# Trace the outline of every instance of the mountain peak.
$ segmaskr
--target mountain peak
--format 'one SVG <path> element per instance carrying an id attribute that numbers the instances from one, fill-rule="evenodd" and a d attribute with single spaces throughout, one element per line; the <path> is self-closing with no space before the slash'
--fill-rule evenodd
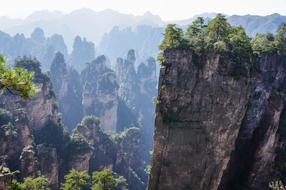
<path id="1" fill-rule="evenodd" d="M 40 10 L 42 11 L 37 11 L 33 13 L 26 18 L 27 21 L 31 22 L 43 20 L 52 20 L 57 19 L 63 16 L 65 16 L 59 11 L 54 11 L 44 10 Z"/>

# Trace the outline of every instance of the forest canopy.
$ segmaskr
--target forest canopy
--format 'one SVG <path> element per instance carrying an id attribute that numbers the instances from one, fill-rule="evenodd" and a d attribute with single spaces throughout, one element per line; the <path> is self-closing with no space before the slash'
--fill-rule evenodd
<path id="1" fill-rule="evenodd" d="M 194 21 L 190 24 L 185 32 L 180 28 L 173 24 L 167 25 L 164 35 L 164 39 L 159 47 L 162 52 L 167 49 L 178 48 L 190 48 L 200 55 L 206 52 L 215 50 L 217 52 L 228 52 L 239 55 L 243 59 L 253 53 L 259 53 L 275 51 L 281 54 L 286 54 L 286 23 L 282 23 L 279 27 L 277 31 L 276 35 L 268 34 L 258 34 L 252 39 L 246 35 L 245 29 L 241 26 L 231 26 L 224 15 L 218 14 L 215 18 L 211 20 L 207 23 L 202 17 L 199 17 Z"/>

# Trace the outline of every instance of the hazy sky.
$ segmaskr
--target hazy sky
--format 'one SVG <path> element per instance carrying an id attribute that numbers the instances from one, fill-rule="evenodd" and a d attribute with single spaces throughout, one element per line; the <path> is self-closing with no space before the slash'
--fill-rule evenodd
<path id="1" fill-rule="evenodd" d="M 207 12 L 219 12 L 227 14 L 252 14 L 265 15 L 273 13 L 278 13 L 286 15 L 286 0 L 0 0 L 0 16 L 21 17 L 25 17 L 35 11 L 46 9 L 49 10 L 59 10 L 65 13 L 69 13 L 73 10 L 81 8 L 90 8 L 96 11 L 107 9 L 113 9 L 123 13 L 128 13 L 136 15 L 140 15 L 147 11 L 149 11 L 160 16 L 165 20 L 175 20 L 188 18 L 196 14 Z"/>

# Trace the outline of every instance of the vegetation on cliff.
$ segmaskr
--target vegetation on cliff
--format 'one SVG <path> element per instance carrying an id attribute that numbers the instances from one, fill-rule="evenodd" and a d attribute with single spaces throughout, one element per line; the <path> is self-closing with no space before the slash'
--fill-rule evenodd
<path id="1" fill-rule="evenodd" d="M 26 70 L 20 67 L 21 66 L 17 64 L 15 68 L 10 68 L 5 64 L 6 60 L 5 60 L 4 56 L 0 55 L 0 91 L 6 90 L 13 94 L 17 94 L 23 98 L 27 99 L 28 98 L 32 96 L 35 92 L 35 86 L 32 81 L 33 76 L 33 72 L 26 71 Z"/>
<path id="2" fill-rule="evenodd" d="M 275 36 L 269 33 L 265 34 L 258 34 L 252 39 L 246 35 L 245 29 L 241 26 L 231 26 L 227 21 L 226 17 L 219 13 L 215 18 L 211 20 L 206 24 L 205 20 L 201 17 L 198 17 L 193 23 L 189 25 L 186 32 L 172 24 L 169 24 L 166 28 L 163 41 L 159 47 L 161 51 L 157 59 L 164 65 L 166 62 L 164 55 L 164 51 L 170 49 L 189 49 L 193 50 L 195 57 L 200 59 L 211 54 L 218 54 L 222 56 L 221 63 L 229 63 L 230 74 L 236 78 L 247 75 L 248 71 L 252 68 L 255 59 L 255 55 L 270 52 L 276 52 L 281 55 L 286 55 L 286 24 L 282 23 L 279 27 Z"/>
<path id="3" fill-rule="evenodd" d="M 65 176 L 65 180 L 62 184 L 60 189 L 63 190 L 108 190 L 123 189 L 127 186 L 124 177 L 120 176 L 113 172 L 109 169 L 106 168 L 101 171 L 96 171 L 92 173 L 92 176 L 89 176 L 87 172 L 85 171 L 80 172 L 73 169 Z"/>

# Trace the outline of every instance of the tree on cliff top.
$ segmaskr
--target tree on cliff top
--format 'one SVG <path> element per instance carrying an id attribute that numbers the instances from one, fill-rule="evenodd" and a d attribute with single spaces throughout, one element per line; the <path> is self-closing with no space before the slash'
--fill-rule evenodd
<path id="1" fill-rule="evenodd" d="M 38 176 L 40 177 L 33 178 L 29 177 L 25 178 L 23 183 L 20 183 L 15 180 L 13 180 L 11 184 L 7 189 L 8 190 L 51 190 L 49 182 L 47 178 L 43 176 Z"/>
<path id="2" fill-rule="evenodd" d="M 160 50 L 164 50 L 174 48 L 182 48 L 186 46 L 187 42 L 184 38 L 184 34 L 182 29 L 177 27 L 173 24 L 168 24 L 165 31 L 164 36 L 163 42 L 159 45 Z"/>
<path id="3" fill-rule="evenodd" d="M 13 94 L 16 94 L 20 96 L 25 99 L 26 99 L 32 96 L 35 92 L 35 86 L 32 81 L 33 76 L 33 72 L 26 71 L 26 70 L 20 67 L 10 68 L 5 64 L 6 61 L 4 56 L 0 55 L 0 91 L 3 92 L 3 90 L 6 90 Z"/>
<path id="4" fill-rule="evenodd" d="M 208 25 L 206 29 L 207 39 L 208 42 L 209 40 L 209 43 L 214 43 L 220 41 L 225 41 L 227 38 L 231 29 L 231 25 L 227 22 L 227 20 L 224 15 L 220 14 L 218 14 L 215 18 L 210 21 L 209 21 Z"/>
<path id="5" fill-rule="evenodd" d="M 61 190 L 89 190 L 90 185 L 89 180 L 90 182 L 90 178 L 88 174 L 84 171 L 80 172 L 73 169 L 65 176 L 65 180 L 63 184 L 61 184 Z"/>
<path id="6" fill-rule="evenodd" d="M 92 190 L 115 190 L 116 180 L 112 174 L 112 171 L 109 169 L 104 169 L 104 170 L 97 172 L 98 171 L 93 172 L 92 177 Z"/>
<path id="7" fill-rule="evenodd" d="M 277 50 L 280 55 L 286 55 L 286 23 L 282 23 L 278 28 L 277 33 L 275 37 L 275 43 Z"/>

